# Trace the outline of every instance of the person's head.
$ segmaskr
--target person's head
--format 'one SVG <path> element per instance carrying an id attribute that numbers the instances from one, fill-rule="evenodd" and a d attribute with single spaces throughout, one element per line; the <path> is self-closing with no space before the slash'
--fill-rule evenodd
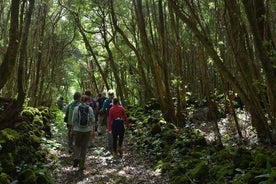
<path id="1" fill-rule="evenodd" d="M 86 90 L 84 94 L 88 96 L 92 96 L 92 95 L 91 91 L 87 90 L 87 92 Z"/>
<path id="2" fill-rule="evenodd" d="M 115 105 L 119 104 L 119 100 L 117 98 L 113 98 L 113 104 Z"/>
<path id="3" fill-rule="evenodd" d="M 113 97 L 114 95 L 114 90 L 110 89 L 108 92 L 108 96 L 110 97 Z"/>
<path id="4" fill-rule="evenodd" d="M 81 93 L 79 92 L 75 92 L 73 96 L 73 99 L 76 100 L 80 100 L 81 96 Z"/>
<path id="5" fill-rule="evenodd" d="M 89 96 L 86 95 L 82 95 L 81 98 L 81 102 L 84 103 L 90 104 L 88 103 L 90 103 L 90 99 Z"/>

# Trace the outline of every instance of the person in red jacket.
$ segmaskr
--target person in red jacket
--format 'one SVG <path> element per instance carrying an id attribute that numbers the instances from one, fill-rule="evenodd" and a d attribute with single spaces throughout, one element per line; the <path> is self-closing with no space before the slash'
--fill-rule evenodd
<path id="1" fill-rule="evenodd" d="M 112 107 L 110 108 L 109 115 L 108 127 L 109 133 L 112 133 L 113 139 L 113 156 L 116 156 L 117 154 L 117 143 L 118 145 L 118 151 L 121 156 L 122 154 L 122 146 L 124 138 L 125 129 L 124 124 L 125 122 L 126 127 L 129 128 L 131 128 L 130 127 L 126 113 L 126 112 L 123 106 L 119 104 L 119 102 L 117 98 L 114 98 Z M 118 139 L 119 136 L 119 142 L 117 141 Z"/>

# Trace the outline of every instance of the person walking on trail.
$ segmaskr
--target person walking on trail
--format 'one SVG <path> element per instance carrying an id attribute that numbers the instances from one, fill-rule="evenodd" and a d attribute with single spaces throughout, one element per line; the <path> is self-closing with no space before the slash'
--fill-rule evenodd
<path id="1" fill-rule="evenodd" d="M 97 131 L 98 123 L 97 117 L 98 111 L 97 103 L 95 99 L 92 96 L 92 95 L 91 91 L 87 90 L 88 91 L 85 91 L 84 95 L 88 96 L 89 100 L 88 104 L 91 108 L 92 107 L 95 119 L 95 131 Z M 94 147 L 94 143 L 92 137 L 90 140 L 89 138 L 88 147 L 89 148 L 90 148 Z"/>
<path id="2" fill-rule="evenodd" d="M 106 99 L 105 100 L 103 104 L 103 108 L 102 106 L 101 111 L 103 114 L 103 121 L 106 125 L 107 128 L 108 126 L 108 119 L 109 111 L 112 105 L 114 96 L 114 90 L 110 89 L 108 92 L 108 98 Z M 107 137 L 107 150 L 111 152 L 112 154 L 112 146 L 113 148 L 112 143 L 113 143 L 112 136 L 113 138 L 112 134 L 108 132 Z"/>
<path id="3" fill-rule="evenodd" d="M 71 133 L 71 131 L 73 123 L 72 119 L 74 108 L 80 104 L 81 97 L 81 93 L 79 92 L 75 92 L 73 96 L 74 101 L 69 104 L 66 109 L 65 117 L 64 118 L 64 123 L 65 121 L 67 125 L 68 133 L 67 131 L 68 141 L 69 153 L 72 153 L 73 149 L 74 137 Z"/>
<path id="4" fill-rule="evenodd" d="M 119 104 L 119 102 L 117 98 L 114 98 L 112 107 L 110 108 L 109 115 L 108 127 L 109 133 L 112 133 L 113 139 L 113 156 L 117 156 L 117 150 L 120 155 L 124 154 L 123 153 L 122 148 L 124 137 L 125 130 L 124 123 L 128 129 L 130 127 L 126 113 L 126 112 L 123 106 Z M 117 144 L 118 146 L 118 151 L 117 148 Z M 119 141 L 118 139 L 119 137 Z"/>
<path id="5" fill-rule="evenodd" d="M 96 137 L 95 136 L 95 118 L 92 107 L 90 105 L 89 107 L 90 100 L 88 96 L 84 95 L 81 98 L 81 104 L 76 107 L 75 108 L 73 112 L 73 118 L 72 116 L 73 123 L 72 132 L 70 133 L 75 135 L 75 143 L 74 156 L 74 160 L 73 167 L 78 167 L 79 165 L 79 170 L 83 170 L 85 162 L 88 145 L 88 143 L 91 135 L 92 138 Z"/>
<path id="6" fill-rule="evenodd" d="M 103 92 L 98 94 L 97 103 L 99 111 L 100 109 L 98 116 L 98 130 L 97 128 L 98 135 L 101 135 L 105 133 L 107 129 L 107 123 L 106 118 L 104 121 L 104 114 L 101 110 L 103 106 L 104 101 L 107 99 L 106 96 L 106 92 Z"/>

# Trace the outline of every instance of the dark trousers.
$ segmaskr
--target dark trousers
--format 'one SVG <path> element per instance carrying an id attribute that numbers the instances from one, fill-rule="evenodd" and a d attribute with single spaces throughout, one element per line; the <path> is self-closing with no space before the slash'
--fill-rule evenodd
<path id="1" fill-rule="evenodd" d="M 112 127 L 113 143 L 113 151 L 117 152 L 117 143 L 120 146 L 118 147 L 122 147 L 124 136 L 125 130 L 124 125 L 124 121 L 122 120 L 113 120 L 112 123 Z M 116 142 L 118 142 L 118 136 L 119 138 L 119 143 Z"/>
<path id="2" fill-rule="evenodd" d="M 67 125 L 68 133 L 67 131 L 68 139 L 68 145 L 70 149 L 73 149 L 74 139 L 74 137 L 71 133 L 72 125 L 68 124 Z"/>
<path id="3" fill-rule="evenodd" d="M 80 160 L 80 166 L 82 167 L 84 164 L 86 156 L 88 144 L 88 140 L 89 142 L 91 132 L 81 132 L 75 131 L 75 146 L 74 159 L 76 160 Z"/>

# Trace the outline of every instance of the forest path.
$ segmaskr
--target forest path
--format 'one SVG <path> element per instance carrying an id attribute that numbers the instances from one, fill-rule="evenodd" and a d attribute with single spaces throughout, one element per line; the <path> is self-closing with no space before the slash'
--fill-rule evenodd
<path id="1" fill-rule="evenodd" d="M 113 157 L 105 148 L 107 144 L 107 137 L 104 135 L 99 136 L 97 135 L 93 141 L 93 147 L 88 149 L 86 162 L 84 171 L 78 171 L 78 169 L 72 167 L 73 161 L 72 154 L 69 154 L 67 150 L 63 149 L 58 153 L 59 161 L 60 162 L 59 167 L 54 170 L 53 173 L 55 179 L 55 183 L 70 184 L 76 184 L 74 183 L 83 184 L 89 183 L 96 184 L 157 184 L 162 184 L 169 183 L 168 177 L 163 175 L 162 176 L 160 172 L 156 172 L 154 168 L 156 161 L 153 157 L 139 152 L 134 149 L 135 142 L 133 142 L 132 135 L 128 130 L 125 135 L 124 146 L 124 151 L 123 156 L 119 157 Z M 61 140 L 57 142 L 60 142 L 66 148 L 65 140 Z"/>

